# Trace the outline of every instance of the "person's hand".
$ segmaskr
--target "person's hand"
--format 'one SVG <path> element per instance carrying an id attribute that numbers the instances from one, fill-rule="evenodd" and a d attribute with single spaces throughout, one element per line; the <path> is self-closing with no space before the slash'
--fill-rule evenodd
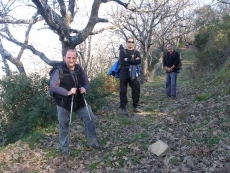
<path id="1" fill-rule="evenodd" d="M 78 88 L 80 89 L 80 93 L 82 94 L 86 94 L 86 89 L 83 87 Z"/>
<path id="2" fill-rule="evenodd" d="M 166 71 L 171 72 L 171 68 L 170 67 L 166 67 Z"/>
<path id="3" fill-rule="evenodd" d="M 134 60 L 139 60 L 141 58 L 138 57 Z"/>
<path id="4" fill-rule="evenodd" d="M 68 95 L 72 95 L 76 94 L 77 88 L 71 88 L 71 89 L 68 93 Z"/>
<path id="5" fill-rule="evenodd" d="M 124 61 L 127 61 L 128 59 L 129 58 L 124 58 Z"/>

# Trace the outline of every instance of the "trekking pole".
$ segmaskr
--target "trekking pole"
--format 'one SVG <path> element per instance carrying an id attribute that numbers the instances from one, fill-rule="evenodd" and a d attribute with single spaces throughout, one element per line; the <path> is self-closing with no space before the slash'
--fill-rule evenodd
<path id="1" fill-rule="evenodd" d="M 68 137 L 69 135 L 68 144 L 67 155 L 67 159 L 68 161 L 68 157 L 70 153 L 69 148 L 70 143 L 71 139 L 71 124 L 72 116 L 73 108 L 73 104 L 74 94 L 72 95 L 71 104 L 70 116 L 69 123 L 69 130 L 68 134 L 69 132 Z"/>
<path id="2" fill-rule="evenodd" d="M 85 98 L 85 94 L 83 92 L 82 96 L 83 95 L 84 102 L 86 106 L 89 118 L 90 118 L 90 121 L 92 121 L 91 116 L 89 112 L 88 106 Z M 79 86 L 80 87 L 82 87 L 81 83 Z"/>
<path id="3" fill-rule="evenodd" d="M 88 106 L 86 101 L 84 93 L 83 95 L 82 93 L 84 101 L 87 109 L 88 115 L 90 119 L 90 121 L 92 121 L 91 116 L 89 112 Z"/>

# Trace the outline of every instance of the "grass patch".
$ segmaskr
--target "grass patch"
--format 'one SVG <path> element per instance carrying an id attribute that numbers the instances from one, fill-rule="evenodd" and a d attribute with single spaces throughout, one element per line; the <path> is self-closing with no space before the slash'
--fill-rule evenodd
<path id="1" fill-rule="evenodd" d="M 171 157 L 169 161 L 169 164 L 176 165 L 178 162 L 177 158 L 173 157 Z"/>
<path id="2" fill-rule="evenodd" d="M 214 134 L 215 129 L 213 128 L 203 128 L 205 129 L 197 130 L 197 131 L 193 133 L 192 137 L 192 141 L 191 144 L 194 145 L 199 144 L 211 146 L 218 144 L 220 140 L 221 140 L 227 137 L 227 136 L 229 136 L 224 133 L 219 134 L 214 136 L 213 134 Z"/>
<path id="3" fill-rule="evenodd" d="M 194 98 L 198 101 L 204 101 L 210 98 L 210 96 L 208 94 L 204 93 L 198 95 Z"/>
<path id="4" fill-rule="evenodd" d="M 100 163 L 96 162 L 89 165 L 89 167 L 90 170 L 95 170 L 96 169 L 98 164 Z"/>
<path id="5" fill-rule="evenodd" d="M 125 118 L 121 118 L 119 121 L 120 125 L 124 126 L 132 124 L 133 122 L 132 123 L 129 119 Z"/>
<path id="6" fill-rule="evenodd" d="M 49 157 L 47 158 L 57 156 L 58 154 L 57 150 L 54 148 L 50 148 L 46 149 L 47 151 L 46 157 Z M 72 153 L 71 152 L 71 154 L 72 154 Z"/>
<path id="7" fill-rule="evenodd" d="M 41 131 L 34 131 L 34 132 L 24 135 L 22 139 L 22 142 L 29 144 L 29 146 L 31 149 L 35 149 L 37 145 L 37 142 L 45 136 Z"/>
<path id="8" fill-rule="evenodd" d="M 134 156 L 130 158 L 132 159 L 131 160 L 134 165 L 137 164 L 139 164 L 139 160 L 140 160 L 138 156 Z"/>
<path id="9" fill-rule="evenodd" d="M 132 136 L 131 137 L 131 142 L 135 142 L 134 143 L 140 140 L 142 140 L 148 136 L 149 135 L 145 132 L 146 133 L 141 132 L 139 133 L 137 133 Z"/>

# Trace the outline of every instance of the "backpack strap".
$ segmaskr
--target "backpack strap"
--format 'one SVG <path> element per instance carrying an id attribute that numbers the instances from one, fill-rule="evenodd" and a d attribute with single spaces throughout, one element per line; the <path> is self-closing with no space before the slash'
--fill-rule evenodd
<path id="1" fill-rule="evenodd" d="M 83 70 L 80 64 L 76 64 L 76 68 L 75 71 L 78 75 L 78 73 L 82 73 Z"/>
<path id="2" fill-rule="evenodd" d="M 62 66 L 57 66 L 57 70 L 59 71 L 59 79 L 61 79 L 65 76 L 63 74 L 63 70 Z"/>

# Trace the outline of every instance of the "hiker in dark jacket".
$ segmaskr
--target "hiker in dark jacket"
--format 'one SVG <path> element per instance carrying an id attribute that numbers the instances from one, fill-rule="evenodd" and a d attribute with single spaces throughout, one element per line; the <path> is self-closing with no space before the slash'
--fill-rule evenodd
<path id="1" fill-rule="evenodd" d="M 134 112 L 142 112 L 142 111 L 139 107 L 138 109 L 139 104 L 140 92 L 140 83 L 138 80 L 137 71 L 137 67 L 141 62 L 141 58 L 140 53 L 136 50 L 134 50 L 134 39 L 132 38 L 128 38 L 126 44 L 127 42 L 127 49 L 121 49 L 119 54 L 120 68 L 119 78 L 120 82 L 120 103 L 121 113 L 126 116 L 130 115 L 129 114 L 126 107 L 128 102 L 127 95 L 127 85 L 129 84 L 130 88 L 131 86 L 132 94 L 133 108 Z"/>
<path id="2" fill-rule="evenodd" d="M 179 63 L 180 56 L 179 53 L 174 50 L 172 45 L 171 43 L 167 43 L 167 48 L 168 52 L 166 54 L 163 59 L 163 67 L 166 71 L 166 77 L 165 81 L 166 89 L 166 94 L 167 98 L 170 98 L 175 99 L 176 97 L 177 83 L 177 74 L 178 69 L 175 68 Z"/>
<path id="3" fill-rule="evenodd" d="M 51 81 L 51 89 L 55 94 L 55 100 L 57 108 L 58 119 L 59 123 L 59 136 L 60 148 L 63 155 L 68 156 L 69 154 L 68 148 L 69 146 L 69 128 L 70 116 L 72 97 L 73 96 L 72 110 L 77 113 L 78 117 L 84 122 L 87 141 L 88 146 L 95 149 L 100 150 L 103 148 L 99 146 L 96 136 L 95 125 L 95 118 L 90 106 L 86 103 L 82 94 L 86 94 L 89 88 L 89 82 L 86 73 L 82 69 L 79 64 L 76 64 L 77 60 L 77 52 L 71 49 L 68 49 L 64 58 L 65 64 L 64 62 L 62 66 L 63 72 L 62 76 L 59 76 L 59 71 L 57 68 L 52 76 Z"/>

